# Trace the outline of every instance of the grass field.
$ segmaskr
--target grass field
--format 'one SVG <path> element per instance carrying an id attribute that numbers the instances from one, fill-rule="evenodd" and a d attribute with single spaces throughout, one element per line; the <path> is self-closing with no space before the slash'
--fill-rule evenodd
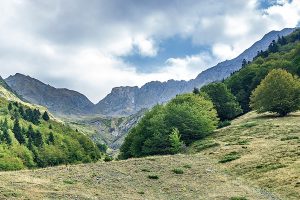
<path id="1" fill-rule="evenodd" d="M 189 150 L 191 154 L 198 152 L 212 159 L 220 160 L 218 165 L 233 176 L 237 176 L 250 181 L 260 187 L 265 188 L 275 193 L 283 199 L 300 199 L 300 113 L 296 113 L 284 118 L 279 118 L 269 114 L 259 115 L 254 113 L 250 113 L 234 121 L 231 126 L 218 130 L 211 136 L 203 141 L 196 142 Z"/>
<path id="2" fill-rule="evenodd" d="M 218 130 L 210 137 L 202 141 L 197 142 L 188 149 L 188 154 L 182 155 L 149 157 L 104 163 L 100 162 L 91 164 L 64 166 L 35 170 L 27 170 L 12 172 L 0 172 L 0 199 L 169 199 L 216 199 L 225 200 L 244 199 L 253 200 L 268 199 L 272 200 L 283 199 L 300 199 L 300 161 L 299 157 L 300 117 L 299 113 L 281 119 L 270 115 L 257 115 L 252 112 L 234 121 L 231 126 Z"/>

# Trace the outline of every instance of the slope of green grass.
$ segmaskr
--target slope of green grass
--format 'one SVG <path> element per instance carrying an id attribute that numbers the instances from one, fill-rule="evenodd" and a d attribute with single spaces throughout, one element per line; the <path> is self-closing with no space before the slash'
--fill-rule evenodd
<path id="1" fill-rule="evenodd" d="M 300 122 L 300 113 L 295 113 L 283 118 L 279 118 L 272 115 L 266 114 L 258 115 L 252 112 L 233 121 L 231 126 L 217 130 L 214 134 L 202 141 L 195 142 L 189 150 L 190 154 L 199 152 L 200 154 L 219 161 L 217 165 L 221 167 L 231 175 L 244 178 L 261 187 L 277 193 L 283 199 L 300 199 Z"/>
<path id="2" fill-rule="evenodd" d="M 189 154 L 181 155 L 147 157 L 138 159 L 133 159 L 103 163 L 103 162 L 70 166 L 62 166 L 43 169 L 0 173 L 0 198 L 19 199 L 153 199 L 245 199 L 252 200 L 271 199 L 283 199 L 294 200 L 299 199 L 300 189 L 299 135 L 300 131 L 300 113 L 296 113 L 284 118 L 278 118 L 271 115 L 258 115 L 254 113 L 249 113 L 232 122 L 231 126 L 217 130 L 214 134 L 204 140 L 196 142 L 188 149 Z"/>
<path id="3" fill-rule="evenodd" d="M 23 199 L 104 199 L 172 199 L 221 199 L 227 200 L 234 197 L 244 197 L 248 199 L 269 199 L 270 195 L 262 192 L 259 188 L 250 185 L 240 179 L 229 176 L 219 168 L 213 166 L 217 163 L 199 155 L 191 155 L 159 156 L 140 159 L 133 159 L 122 161 L 115 161 L 108 163 L 100 163 L 70 166 L 63 166 L 32 171 L 4 172 L 0 173 L 0 198 Z M 174 171 L 178 172 L 180 168 L 180 173 L 175 173 Z"/>

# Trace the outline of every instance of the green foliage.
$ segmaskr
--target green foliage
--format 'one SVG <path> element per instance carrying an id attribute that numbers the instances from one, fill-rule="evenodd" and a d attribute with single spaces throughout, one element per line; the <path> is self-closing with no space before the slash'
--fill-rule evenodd
<path id="1" fill-rule="evenodd" d="M 150 179 L 154 179 L 155 180 L 159 179 L 159 176 L 157 175 L 148 175 L 149 180 Z"/>
<path id="2" fill-rule="evenodd" d="M 96 161 L 101 158 L 101 153 L 95 144 L 86 136 L 73 130 L 69 127 L 54 121 L 48 120 L 40 120 L 40 111 L 35 108 L 31 108 L 26 106 L 21 103 L 13 102 L 9 102 L 5 99 L 0 97 L 0 110 L 6 110 L 6 112 L 0 112 L 0 170 L 15 170 L 27 168 L 31 168 L 51 166 L 70 163 L 80 163 Z M 12 108 L 9 112 L 8 107 L 9 103 Z M 49 132 L 49 127 L 51 127 L 51 132 Z"/>
<path id="3" fill-rule="evenodd" d="M 175 154 L 180 152 L 182 150 L 183 146 L 183 142 L 181 141 L 181 137 L 177 128 L 174 128 L 172 132 L 169 137 L 171 145 L 171 152 Z"/>
<path id="4" fill-rule="evenodd" d="M 0 158 L 0 171 L 19 170 L 24 168 L 24 166 L 20 158 L 16 157 L 12 157 L 7 155 L 8 156 L 4 156 Z"/>
<path id="5" fill-rule="evenodd" d="M 12 145 L 12 139 L 9 133 L 8 121 L 5 117 L 5 120 L 0 122 L 0 130 L 2 131 L 2 135 L 0 135 L 1 137 L 0 136 L 0 141 L 4 142 L 9 145 Z"/>
<path id="6" fill-rule="evenodd" d="M 108 155 L 106 155 L 104 159 L 105 162 L 108 162 L 113 161 L 113 157 Z"/>
<path id="7" fill-rule="evenodd" d="M 281 116 L 284 116 L 291 112 L 297 111 L 300 107 L 300 84 L 298 79 L 291 74 L 284 70 L 280 69 L 274 69 L 263 79 L 261 83 L 253 92 L 251 98 L 251 108 L 256 109 L 259 113 L 266 112 L 272 112 L 277 113 Z"/>
<path id="8" fill-rule="evenodd" d="M 45 111 L 42 116 L 43 120 L 48 121 L 50 120 L 50 118 L 47 112 L 48 111 Z"/>
<path id="9" fill-rule="evenodd" d="M 97 146 L 100 152 L 105 153 L 107 152 L 108 146 L 105 144 L 97 143 Z"/>
<path id="10" fill-rule="evenodd" d="M 231 152 L 227 154 L 218 162 L 220 163 L 224 163 L 232 161 L 240 158 L 241 157 L 239 153 L 237 152 Z"/>
<path id="11" fill-rule="evenodd" d="M 170 101 L 166 106 L 166 112 L 165 120 L 167 127 L 176 128 L 180 131 L 182 141 L 187 145 L 191 144 L 194 141 L 203 138 L 214 131 L 218 122 L 217 114 L 211 101 L 206 99 L 202 96 L 190 94 L 186 94 L 184 95 L 179 95 L 175 98 Z"/>
<path id="12" fill-rule="evenodd" d="M 17 118 L 14 122 L 13 131 L 13 132 L 15 136 L 15 137 L 20 144 L 24 144 L 26 142 L 25 139 L 25 138 L 22 131 L 20 126 L 19 121 Z"/>
<path id="13" fill-rule="evenodd" d="M 237 116 L 242 113 L 242 110 L 234 95 L 233 95 L 224 83 L 216 82 L 217 83 L 212 83 L 204 86 L 201 88 L 201 92 L 203 92 L 207 94 L 212 101 L 217 111 L 219 117 L 221 121 L 228 120 L 235 118 Z"/>
<path id="14" fill-rule="evenodd" d="M 195 142 L 194 142 L 192 146 L 192 149 L 195 149 L 196 152 L 198 152 L 202 151 L 206 149 L 216 147 L 221 145 L 213 140 L 200 140 Z"/>
<path id="15" fill-rule="evenodd" d="M 173 173 L 178 174 L 183 174 L 184 173 L 183 169 L 177 168 L 176 168 L 172 170 Z"/>
<path id="16" fill-rule="evenodd" d="M 247 198 L 245 197 L 231 197 L 230 200 L 247 200 Z"/>
<path id="17" fill-rule="evenodd" d="M 274 45 L 276 46 L 274 50 L 268 51 L 271 49 L 264 51 L 260 51 L 251 63 L 234 73 L 228 78 L 224 82 L 231 91 L 238 101 L 242 108 L 244 113 L 248 112 L 251 110 L 249 105 L 250 101 L 250 97 L 253 91 L 267 75 L 271 70 L 280 68 L 286 70 L 294 75 L 300 75 L 300 48 L 299 39 L 300 31 L 299 29 L 294 32 L 288 36 L 282 38 L 276 43 L 272 42 L 270 48 L 272 49 Z M 277 46 L 278 50 L 276 50 Z"/>
<path id="18" fill-rule="evenodd" d="M 218 120 L 216 112 L 211 101 L 199 95 L 191 94 L 187 94 L 183 95 L 179 95 L 175 98 L 165 105 L 156 105 L 151 111 L 147 112 L 137 125 L 130 132 L 125 139 L 125 141 L 121 147 L 120 152 L 121 150 L 120 158 L 126 159 L 132 157 L 138 157 L 150 155 L 157 155 L 177 153 L 182 145 L 182 142 L 187 145 L 191 144 L 194 141 L 202 138 L 211 133 L 216 127 Z"/>
<path id="19" fill-rule="evenodd" d="M 8 109 L 10 112 L 13 108 L 11 101 L 8 105 Z"/>
<path id="20" fill-rule="evenodd" d="M 224 120 L 226 121 L 220 121 L 218 125 L 218 128 L 222 128 L 228 126 L 232 125 L 230 124 L 232 123 L 228 120 Z"/>

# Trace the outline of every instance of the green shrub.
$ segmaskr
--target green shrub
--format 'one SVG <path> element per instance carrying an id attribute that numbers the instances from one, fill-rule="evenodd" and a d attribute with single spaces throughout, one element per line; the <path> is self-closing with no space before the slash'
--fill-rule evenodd
<path id="1" fill-rule="evenodd" d="M 172 170 L 173 173 L 178 174 L 183 174 L 185 172 L 183 170 L 179 168 L 176 168 Z"/>
<path id="2" fill-rule="evenodd" d="M 243 197 L 231 197 L 230 200 L 247 200 L 247 198 Z"/>
<path id="3" fill-rule="evenodd" d="M 0 171 L 2 171 L 17 170 L 24 169 L 25 167 L 21 159 L 16 157 L 11 157 L 7 155 L 6 155 L 0 158 Z"/>
<path id="4" fill-rule="evenodd" d="M 209 148 L 220 146 L 220 144 L 212 140 L 198 140 L 200 141 L 195 141 L 197 142 L 193 143 L 192 148 L 194 150 L 196 150 L 196 152 L 199 152 Z"/>
<path id="5" fill-rule="evenodd" d="M 225 155 L 219 162 L 220 163 L 224 163 L 232 161 L 240 158 L 241 157 L 239 153 L 237 152 L 232 152 L 230 153 Z"/>
<path id="6" fill-rule="evenodd" d="M 104 159 L 105 162 L 108 162 L 113 161 L 113 157 L 108 155 L 106 155 Z"/>
<path id="7" fill-rule="evenodd" d="M 150 179 L 154 179 L 155 180 L 159 179 L 159 176 L 157 175 L 148 175 L 149 180 Z"/>
<path id="8" fill-rule="evenodd" d="M 221 128 L 226 127 L 231 125 L 231 122 L 228 120 L 224 120 L 226 121 L 220 121 L 218 125 L 218 128 Z"/>
<path id="9" fill-rule="evenodd" d="M 281 138 L 281 141 L 291 140 L 298 139 L 300 138 L 297 136 L 286 136 L 288 137 Z"/>

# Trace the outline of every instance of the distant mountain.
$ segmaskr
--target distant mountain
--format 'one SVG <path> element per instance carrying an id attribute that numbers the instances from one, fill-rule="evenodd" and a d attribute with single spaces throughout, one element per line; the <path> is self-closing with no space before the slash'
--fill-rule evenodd
<path id="1" fill-rule="evenodd" d="M 227 60 L 218 64 L 215 66 L 200 73 L 196 78 L 189 81 L 179 81 L 171 80 L 164 82 L 155 81 L 147 83 L 140 88 L 136 87 L 121 87 L 113 88 L 110 94 L 109 94 L 94 106 L 94 112 L 112 116 L 117 115 L 129 115 L 137 112 L 143 108 L 149 108 L 159 103 L 163 103 L 173 98 L 178 94 L 190 92 L 192 91 L 194 87 L 200 87 L 211 82 L 221 80 L 229 76 L 233 72 L 237 71 L 241 68 L 243 59 L 250 61 L 256 56 L 258 51 L 267 49 L 272 40 L 276 40 L 280 36 L 285 36 L 293 32 L 294 28 L 287 28 L 280 31 L 272 31 L 264 36 L 262 39 L 252 45 L 252 46 L 237 57 L 231 60 Z"/>
<path id="2" fill-rule="evenodd" d="M 280 31 L 272 31 L 264 36 L 262 39 L 255 43 L 236 58 L 222 62 L 213 67 L 202 72 L 194 79 L 187 81 L 181 81 L 171 80 L 164 82 L 154 81 L 147 83 L 140 88 L 138 87 L 119 87 L 113 88 L 110 94 L 109 94 L 95 105 L 85 96 L 75 91 L 55 88 L 31 77 L 20 74 L 8 77 L 3 83 L 6 88 L 5 81 L 9 87 L 24 99 L 32 103 L 41 105 L 46 107 L 53 113 L 57 115 L 99 114 L 110 116 L 126 116 L 134 114 L 145 108 L 150 108 L 157 104 L 167 102 L 178 94 L 186 93 L 192 91 L 194 87 L 200 87 L 211 82 L 221 80 L 227 77 L 232 73 L 240 69 L 242 64 L 243 58 L 250 62 L 256 56 L 258 51 L 265 50 L 267 49 L 272 40 L 276 40 L 278 36 L 286 36 L 295 30 L 291 28 L 287 28 Z"/>
<path id="3" fill-rule="evenodd" d="M 41 105 L 46 107 L 53 113 L 59 115 L 84 114 L 89 113 L 91 109 L 94 105 L 88 98 L 78 92 L 66 89 L 61 89 L 55 88 L 49 85 L 47 85 L 36 79 L 18 73 L 8 77 L 5 81 L 9 87 L 22 97 L 28 101 L 35 104 Z"/>

